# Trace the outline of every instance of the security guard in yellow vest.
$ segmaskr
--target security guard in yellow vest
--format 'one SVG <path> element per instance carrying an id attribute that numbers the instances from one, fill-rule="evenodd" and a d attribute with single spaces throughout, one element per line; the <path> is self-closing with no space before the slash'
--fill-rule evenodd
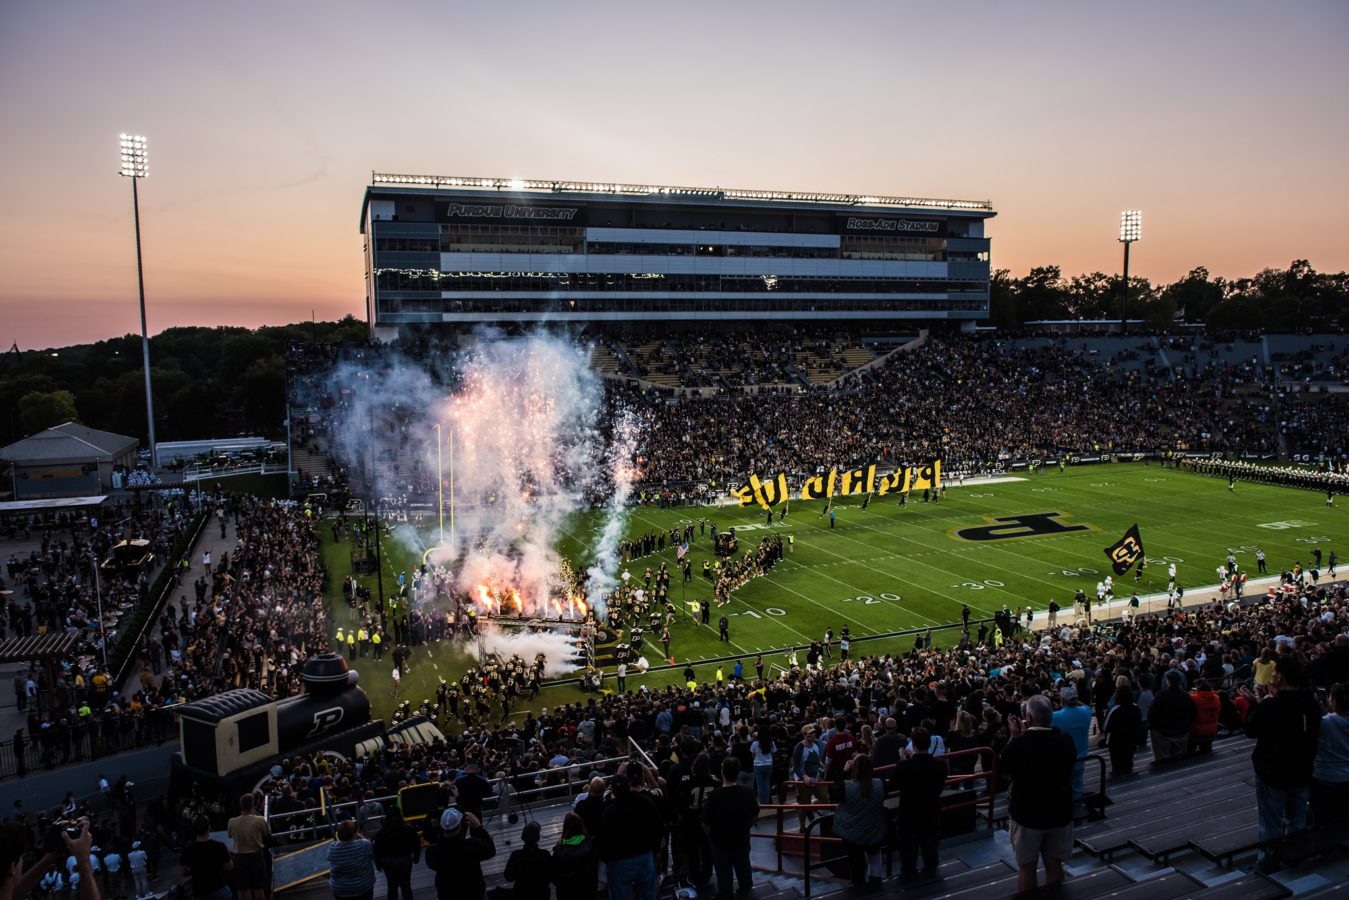
<path id="1" fill-rule="evenodd" d="M 346 636 L 346 641 L 349 661 L 355 662 L 356 657 L 356 636 L 354 632 L 348 632 Z"/>
<path id="2" fill-rule="evenodd" d="M 359 657 L 364 658 L 369 651 L 370 642 L 369 633 L 365 627 L 361 627 L 357 633 L 357 638 L 359 645 Z"/>
<path id="3" fill-rule="evenodd" d="M 380 630 L 377 628 L 372 630 L 371 639 L 373 646 L 373 654 L 375 660 L 381 660 L 383 651 L 382 646 L 383 640 Z"/>

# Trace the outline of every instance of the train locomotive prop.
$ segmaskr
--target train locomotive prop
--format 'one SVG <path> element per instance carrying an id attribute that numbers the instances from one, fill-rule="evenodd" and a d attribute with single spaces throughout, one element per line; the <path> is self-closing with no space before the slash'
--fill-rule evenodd
<path id="1" fill-rule="evenodd" d="M 369 697 L 357 684 L 358 676 L 339 655 L 327 653 L 308 658 L 301 670 L 305 693 L 279 700 L 257 689 L 234 689 L 179 706 L 180 752 L 173 757 L 171 795 L 182 796 L 196 791 L 218 801 L 225 810 L 234 810 L 239 796 L 270 780 L 272 767 L 287 757 L 321 755 L 342 759 L 358 758 L 388 746 L 429 744 L 445 738 L 438 728 L 424 717 L 414 717 L 387 728 L 382 720 L 371 720 Z"/>

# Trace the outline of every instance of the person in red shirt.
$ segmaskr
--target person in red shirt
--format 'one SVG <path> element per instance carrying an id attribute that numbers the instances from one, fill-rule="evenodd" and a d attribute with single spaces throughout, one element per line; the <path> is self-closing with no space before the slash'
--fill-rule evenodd
<path id="1" fill-rule="evenodd" d="M 1212 742 L 1218 730 L 1222 704 L 1219 695 L 1213 691 L 1207 679 L 1200 678 L 1190 695 L 1194 703 L 1195 715 L 1190 729 L 1188 755 L 1211 753 Z"/>
<path id="2" fill-rule="evenodd" d="M 841 781 L 844 777 L 844 767 L 857 751 L 857 740 L 848 729 L 848 724 L 845 718 L 839 717 L 834 720 L 834 734 L 826 744 L 825 759 L 827 770 L 827 781 Z"/>

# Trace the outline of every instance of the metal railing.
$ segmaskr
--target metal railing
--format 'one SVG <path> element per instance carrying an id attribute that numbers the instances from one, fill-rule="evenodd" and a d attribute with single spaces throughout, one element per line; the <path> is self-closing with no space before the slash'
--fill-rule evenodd
<path id="1" fill-rule="evenodd" d="M 531 806 L 575 799 L 575 788 L 587 782 L 589 773 L 630 760 L 628 756 L 618 756 L 587 762 L 487 780 L 494 790 L 485 800 L 484 819 L 507 814 L 513 805 Z M 264 813 L 276 839 L 321 840 L 330 837 L 337 822 L 345 818 L 355 818 L 357 811 L 368 799 L 329 803 L 325 792 L 321 792 L 319 806 L 287 812 L 276 812 L 271 809 L 270 799 L 264 803 Z M 510 782 L 524 777 L 554 776 L 563 775 L 563 781 L 523 790 L 516 790 Z M 399 802 L 398 794 L 372 798 L 383 806 Z M 279 827 L 299 818 L 303 821 L 300 826 L 291 828 Z M 584 779 L 572 778 L 573 774 L 583 771 L 587 774 Z M 450 782 L 434 782 L 442 786 Z"/>
<path id="2" fill-rule="evenodd" d="M 940 815 L 984 807 L 985 826 L 991 830 L 994 825 L 998 779 L 997 754 L 987 746 L 945 753 L 935 758 L 942 760 L 961 759 L 973 757 L 983 761 L 984 768 L 971 773 L 948 775 L 945 783 L 947 789 L 954 788 L 967 791 L 963 786 L 985 781 L 985 791 L 972 790 L 970 799 L 941 804 Z M 776 831 L 750 831 L 750 838 L 774 839 L 776 852 L 776 872 L 782 872 L 785 840 L 802 839 L 804 891 L 810 897 L 810 871 L 839 859 L 833 858 L 812 863 L 809 833 L 824 817 L 817 817 L 808 821 L 804 829 L 789 831 L 784 828 L 784 817 L 788 812 L 807 813 L 813 810 L 830 811 L 837 809 L 837 802 L 821 803 L 779 803 L 761 804 L 759 808 L 774 811 L 776 818 Z M 829 781 L 807 782 L 788 780 L 780 784 L 784 792 L 801 785 L 831 785 Z M 892 870 L 893 839 L 887 838 L 884 847 L 887 872 Z M 875 769 L 874 774 L 884 782 L 896 766 L 888 765 Z M 822 843 L 842 843 L 841 839 L 830 836 L 820 836 L 813 840 Z M 886 800 L 901 798 L 899 791 L 887 791 Z M 944 794 L 943 798 L 957 796 Z"/>
<path id="3" fill-rule="evenodd" d="M 31 774 L 96 760 L 113 754 L 161 745 L 178 737 L 177 729 L 170 709 L 160 708 L 149 712 L 105 719 L 85 718 L 60 733 L 50 730 L 35 739 L 25 741 L 19 753 L 13 740 L 0 742 L 0 780 L 26 777 Z"/>

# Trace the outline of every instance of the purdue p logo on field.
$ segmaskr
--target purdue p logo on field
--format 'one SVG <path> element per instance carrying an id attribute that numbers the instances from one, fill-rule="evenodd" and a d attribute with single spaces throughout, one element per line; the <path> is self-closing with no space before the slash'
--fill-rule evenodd
<path id="1" fill-rule="evenodd" d="M 970 541 L 993 541 L 1062 534 L 1094 530 L 1092 526 L 1083 524 L 1069 525 L 1057 520 L 1066 514 L 1058 512 L 1046 512 L 1004 517 L 992 517 L 987 525 L 957 529 L 952 534 L 954 538 Z"/>

